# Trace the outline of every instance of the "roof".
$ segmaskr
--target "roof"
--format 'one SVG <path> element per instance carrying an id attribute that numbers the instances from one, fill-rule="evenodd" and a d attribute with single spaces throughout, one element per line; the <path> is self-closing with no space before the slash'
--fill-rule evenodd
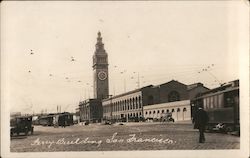
<path id="1" fill-rule="evenodd" d="M 119 98 L 119 97 L 127 95 L 138 92 L 145 88 L 153 87 L 153 85 L 150 85 L 140 88 L 127 92 L 123 93 L 118 95 L 112 96 L 112 99 Z M 111 99 L 111 97 L 109 98 L 104 99 L 101 101 L 106 101 Z"/>
<path id="2" fill-rule="evenodd" d="M 211 90 L 209 88 L 205 87 L 202 83 L 198 82 L 199 83 L 195 83 L 193 84 L 187 85 L 187 90 L 189 91 L 199 87 L 202 87 L 208 90 Z"/>
<path id="3" fill-rule="evenodd" d="M 230 88 L 220 91 L 219 91 L 212 93 L 208 93 L 204 92 L 201 96 L 196 98 L 197 99 L 201 99 L 202 98 L 211 96 L 223 93 L 232 91 L 237 90 L 239 90 L 239 87 L 230 87 Z"/>
<path id="4" fill-rule="evenodd" d="M 207 94 L 212 93 L 224 91 L 224 90 L 229 89 L 230 92 L 230 88 L 234 87 L 238 87 L 239 89 L 239 80 L 233 80 L 235 81 L 231 81 L 227 83 L 222 84 L 220 87 L 218 87 L 211 89 L 208 91 L 203 93 L 203 94 Z"/>
<path id="5" fill-rule="evenodd" d="M 239 90 L 239 80 L 235 80 L 224 84 L 219 87 L 217 87 L 215 88 L 202 93 L 200 97 L 196 98 L 198 99 L 210 96 L 216 95 L 218 94 L 232 91 Z"/>
<path id="6" fill-rule="evenodd" d="M 169 84 L 172 82 L 178 83 L 182 85 L 187 86 L 187 85 L 180 82 L 176 80 L 173 80 L 166 82 L 158 85 L 154 87 L 157 87 Z"/>

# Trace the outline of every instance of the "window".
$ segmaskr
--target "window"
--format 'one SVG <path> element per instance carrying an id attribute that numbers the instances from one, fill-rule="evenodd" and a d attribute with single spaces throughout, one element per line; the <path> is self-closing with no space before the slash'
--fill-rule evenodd
<path id="1" fill-rule="evenodd" d="M 137 96 L 135 100 L 136 108 L 137 110 L 138 108 L 138 100 Z"/>
<path id="2" fill-rule="evenodd" d="M 162 110 L 162 113 L 164 113 L 164 110 Z"/>
<path id="3" fill-rule="evenodd" d="M 204 110 L 205 109 L 207 109 L 207 103 L 206 99 L 203 99 Z"/>
<path id="4" fill-rule="evenodd" d="M 135 99 L 133 97 L 132 101 L 133 109 L 135 109 Z"/>
<path id="5" fill-rule="evenodd" d="M 214 96 L 210 97 L 210 108 L 214 108 L 214 97 L 212 97 Z"/>
<path id="6" fill-rule="evenodd" d="M 174 108 L 173 110 L 172 108 L 172 112 L 175 112 Z"/>
<path id="7" fill-rule="evenodd" d="M 224 95 L 222 94 L 221 93 L 218 97 L 218 108 L 222 108 L 223 106 L 223 99 Z"/>
<path id="8" fill-rule="evenodd" d="M 159 115 L 160 111 L 160 110 L 158 110 L 157 112 Z"/>
<path id="9" fill-rule="evenodd" d="M 151 111 L 149 111 L 149 114 L 151 114 Z"/>
<path id="10" fill-rule="evenodd" d="M 209 97 L 205 99 L 207 100 L 206 102 L 207 104 L 206 106 L 209 110 L 210 106 L 210 98 Z"/>
<path id="11" fill-rule="evenodd" d="M 139 96 L 139 108 L 141 108 L 141 96 Z"/>
<path id="12" fill-rule="evenodd" d="M 178 107 L 177 112 L 180 112 L 180 108 L 179 109 Z"/>
<path id="13" fill-rule="evenodd" d="M 179 93 L 175 91 L 173 91 L 169 93 L 168 98 L 169 103 L 170 102 L 179 101 L 180 99 Z"/>
<path id="14" fill-rule="evenodd" d="M 187 109 L 185 108 L 183 108 L 183 112 L 187 111 Z"/>
<path id="15" fill-rule="evenodd" d="M 155 114 L 155 111 L 153 111 L 153 114 Z"/>
<path id="16" fill-rule="evenodd" d="M 146 110 L 145 114 L 147 115 L 148 113 Z"/>
<path id="17" fill-rule="evenodd" d="M 167 109 L 167 113 L 169 113 L 169 109 Z"/>

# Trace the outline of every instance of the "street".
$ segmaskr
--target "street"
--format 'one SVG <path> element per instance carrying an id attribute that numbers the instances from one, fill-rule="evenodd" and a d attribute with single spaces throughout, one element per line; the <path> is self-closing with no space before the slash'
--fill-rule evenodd
<path id="1" fill-rule="evenodd" d="M 79 125 L 69 126 L 65 128 L 60 127 L 56 128 L 52 127 L 34 126 L 34 135 L 24 136 L 16 136 L 11 139 L 11 152 L 38 152 L 69 151 L 103 151 L 136 150 L 171 150 L 184 149 L 188 150 L 205 149 L 240 149 L 240 137 L 218 133 L 205 133 L 206 142 L 202 144 L 198 143 L 198 138 L 199 134 L 198 130 L 193 129 L 193 125 L 189 123 L 125 123 L 122 125 L 117 124 L 110 125 L 92 124 L 87 126 L 83 125 Z"/>

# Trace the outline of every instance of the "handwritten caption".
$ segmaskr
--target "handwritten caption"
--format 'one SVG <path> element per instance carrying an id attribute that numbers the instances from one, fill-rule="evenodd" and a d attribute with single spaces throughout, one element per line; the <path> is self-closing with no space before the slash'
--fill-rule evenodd
<path id="1" fill-rule="evenodd" d="M 39 138 L 35 139 L 34 142 L 31 143 L 32 146 L 40 146 L 45 145 L 49 148 L 50 148 L 54 145 L 86 145 L 88 144 L 95 145 L 98 147 L 99 147 L 104 143 L 110 144 L 113 143 L 150 143 L 169 144 L 173 144 L 177 142 L 173 140 L 168 138 L 161 138 L 163 137 L 157 138 L 145 138 L 139 137 L 135 134 L 130 134 L 129 133 L 128 138 L 119 138 L 117 137 L 117 133 L 114 133 L 111 137 L 103 140 L 102 139 L 96 140 L 90 139 L 89 137 L 83 138 L 85 139 L 79 138 L 68 139 L 64 138 L 60 138 L 57 140 L 42 140 Z"/>

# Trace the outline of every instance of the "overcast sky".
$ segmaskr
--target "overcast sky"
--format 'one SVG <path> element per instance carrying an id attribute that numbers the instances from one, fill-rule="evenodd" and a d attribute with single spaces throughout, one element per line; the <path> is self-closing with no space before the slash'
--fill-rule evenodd
<path id="1" fill-rule="evenodd" d="M 151 84 L 155 85 L 167 82 L 173 79 L 186 84 L 201 82 L 210 89 L 224 82 L 239 79 L 239 53 L 240 41 L 238 37 L 241 5 L 236 2 L 229 1 L 211 2 L 206 1 L 202 2 L 176 2 L 172 1 L 168 2 L 159 1 L 153 2 L 113 2 L 55 1 L 51 2 L 45 1 L 34 2 L 36 1 L 8 2 L 4 1 L 1 9 L 2 31 L 2 77 L 4 85 L 5 102 L 11 111 L 34 112 L 40 112 L 45 109 L 49 112 L 55 112 L 57 105 L 62 105 L 62 111 L 74 111 L 80 101 L 93 96 L 93 81 L 92 60 L 98 31 L 101 31 L 106 50 L 109 58 L 110 94 L 118 94 L 137 88 L 138 73 L 139 73 L 140 87 Z M 201 71 L 206 68 L 209 72 Z M 126 73 L 121 74 L 125 69 Z M 71 61 L 72 57 L 76 60 Z"/>

